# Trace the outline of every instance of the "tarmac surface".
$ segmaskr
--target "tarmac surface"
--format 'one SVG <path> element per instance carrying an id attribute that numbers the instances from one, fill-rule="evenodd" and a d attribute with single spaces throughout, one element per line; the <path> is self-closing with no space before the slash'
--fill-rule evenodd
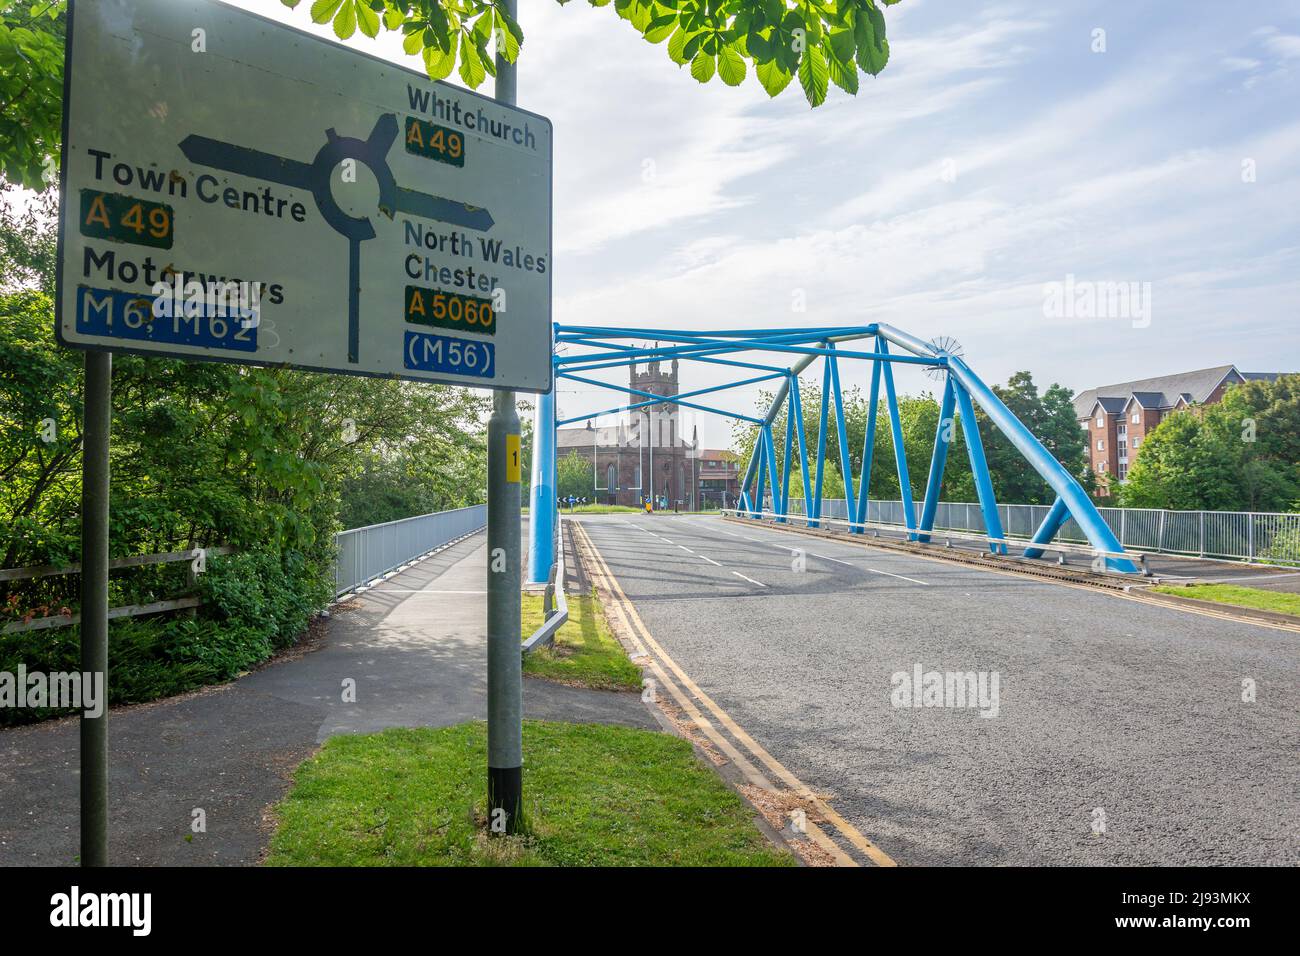
<path id="1" fill-rule="evenodd" d="M 1300 809 L 1300 640 L 1294 632 L 1232 621 L 1101 591 L 710 517 L 631 514 L 577 517 L 653 636 L 693 680 L 760 744 L 901 865 L 1296 864 Z M 922 672 L 984 673 L 985 698 L 974 706 L 898 706 L 919 664 Z"/>
<path id="2" fill-rule="evenodd" d="M 246 865 L 258 862 L 272 833 L 265 811 L 286 793 L 294 768 L 332 734 L 374 732 L 388 727 L 443 726 L 486 717 L 486 540 L 481 532 L 373 586 L 331 616 L 317 645 L 303 654 L 282 659 L 229 684 L 110 712 L 110 861 L 117 865 Z M 75 864 L 79 841 L 79 732 L 76 718 L 0 731 L 0 866 Z M 660 730 L 638 694 L 592 691 L 525 677 L 524 710 L 528 718 L 621 724 Z M 207 830 L 188 839 L 194 809 L 204 810 Z M 343 680 L 355 680 L 356 703 L 343 702 Z"/>

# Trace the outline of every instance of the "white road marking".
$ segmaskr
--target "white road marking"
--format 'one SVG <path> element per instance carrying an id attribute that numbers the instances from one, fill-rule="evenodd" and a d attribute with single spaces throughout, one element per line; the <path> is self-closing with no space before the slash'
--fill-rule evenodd
<path id="1" fill-rule="evenodd" d="M 677 547 L 691 554 L 695 553 L 691 549 L 681 545 L 677 545 Z"/>
<path id="2" fill-rule="evenodd" d="M 846 561 L 816 553 L 808 552 L 813 557 L 833 562 L 852 567 L 856 567 L 857 566 Z"/>
<path id="3" fill-rule="evenodd" d="M 811 553 L 813 557 L 815 557 L 878 574 L 890 576 L 928 587 L 930 583 L 913 578 L 874 568 L 859 566 L 846 561 L 819 554 Z"/>
<path id="4" fill-rule="evenodd" d="M 698 556 L 712 564 L 719 567 L 723 567 L 720 563 L 704 555 L 698 555 Z"/>
<path id="5" fill-rule="evenodd" d="M 746 581 L 759 587 L 766 588 L 766 585 L 736 571 L 730 572 Z"/>
<path id="6" fill-rule="evenodd" d="M 666 543 L 671 544 L 669 545 L 674 544 L 674 542 L 667 538 L 662 536 L 657 536 Z"/>

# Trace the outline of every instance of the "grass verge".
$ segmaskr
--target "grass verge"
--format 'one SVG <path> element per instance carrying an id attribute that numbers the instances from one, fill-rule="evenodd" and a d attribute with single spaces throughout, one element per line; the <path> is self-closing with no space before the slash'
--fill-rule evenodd
<path id="1" fill-rule="evenodd" d="M 597 689 L 614 690 L 640 689 L 642 681 L 641 670 L 629 660 L 622 646 L 609 630 L 598 599 L 590 594 L 569 596 L 569 620 L 558 630 L 553 646 L 536 650 L 523 659 L 524 674 Z M 542 596 L 524 595 L 522 601 L 522 640 L 526 638 L 544 623 Z"/>
<path id="2" fill-rule="evenodd" d="M 524 721 L 526 835 L 490 838 L 485 832 L 486 780 L 486 724 L 477 722 L 436 729 L 392 729 L 374 735 L 333 737 L 296 771 L 294 787 L 277 809 L 279 823 L 266 864 L 285 866 L 445 865 L 672 866 L 784 866 L 796 861 L 770 843 L 754 825 L 752 810 L 696 757 L 688 742 L 667 734 L 621 727 Z"/>
<path id="3" fill-rule="evenodd" d="M 1281 592 L 1223 584 L 1202 584 L 1182 586 L 1156 586 L 1150 590 L 1182 597 L 1204 600 L 1291 615 L 1300 616 L 1300 594 Z"/>

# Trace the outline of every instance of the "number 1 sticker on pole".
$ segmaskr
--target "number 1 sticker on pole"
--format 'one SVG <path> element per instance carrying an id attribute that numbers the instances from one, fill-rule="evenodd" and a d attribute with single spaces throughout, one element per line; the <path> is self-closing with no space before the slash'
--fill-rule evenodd
<path id="1" fill-rule="evenodd" d="M 546 118 L 428 78 L 423 74 L 211 0 L 72 0 L 69 5 L 58 272 L 59 339 L 64 345 L 531 391 L 550 389 L 552 126 Z"/>

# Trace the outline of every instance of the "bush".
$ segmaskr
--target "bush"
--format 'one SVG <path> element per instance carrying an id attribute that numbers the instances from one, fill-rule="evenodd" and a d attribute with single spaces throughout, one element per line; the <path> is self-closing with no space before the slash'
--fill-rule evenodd
<path id="1" fill-rule="evenodd" d="M 201 595 L 205 598 L 204 616 L 261 635 L 275 650 L 291 646 L 305 629 L 312 616 L 332 598 L 332 586 L 327 570 L 313 567 L 298 551 L 285 551 L 284 559 L 269 551 L 253 551 L 213 558 L 206 573 L 199 578 Z"/>
<path id="2" fill-rule="evenodd" d="M 333 595 L 328 570 L 312 566 L 299 552 L 287 551 L 284 560 L 272 552 L 257 551 L 212 559 L 199 581 L 205 603 L 198 618 L 179 616 L 118 619 L 109 623 L 109 705 L 145 702 L 231 679 L 296 642 L 313 616 Z M 29 671 L 66 672 L 80 671 L 80 631 L 77 625 L 55 630 L 36 630 L 0 637 L 0 670 L 16 674 L 20 663 Z M 0 727 L 71 715 L 76 711 L 47 708 L 24 709 L 0 708 Z"/>

